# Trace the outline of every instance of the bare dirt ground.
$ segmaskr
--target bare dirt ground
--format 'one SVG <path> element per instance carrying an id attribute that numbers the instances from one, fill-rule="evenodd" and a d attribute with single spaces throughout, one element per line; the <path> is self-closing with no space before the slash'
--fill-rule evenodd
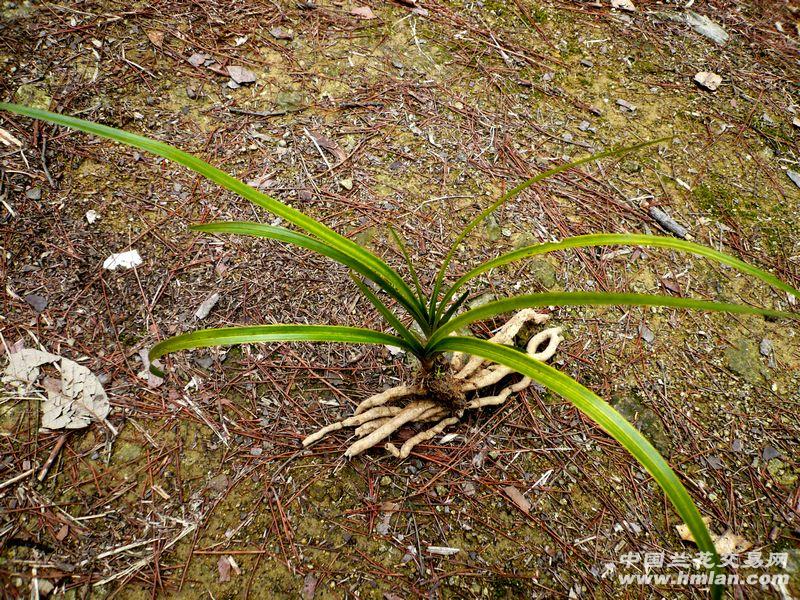
<path id="1" fill-rule="evenodd" d="M 343 270 L 307 253 L 273 243 L 193 234 L 187 224 L 224 218 L 275 219 L 164 160 L 4 113 L 0 125 L 24 144 L 0 149 L 0 265 L 5 279 L 0 324 L 5 348 L 20 343 L 76 359 L 102 377 L 112 403 L 109 423 L 73 431 L 40 431 L 39 402 L 6 388 L 0 409 L 0 581 L 6 597 L 91 598 L 705 598 L 704 586 L 623 586 L 617 578 L 624 552 L 694 552 L 676 533 L 677 517 L 658 488 L 624 450 L 563 400 L 533 387 L 502 407 L 471 413 L 446 442 L 436 437 L 402 463 L 379 450 L 345 463 L 346 431 L 300 452 L 301 438 L 346 414 L 365 396 L 411 377 L 409 361 L 384 349 L 327 345 L 276 345 L 183 353 L 167 360 L 174 375 L 155 388 L 141 377 L 141 352 L 168 335 L 214 325 L 295 322 L 381 326 Z M 422 280 L 429 282 L 451 236 L 481 207 L 527 175 L 591 151 L 673 134 L 657 149 L 580 169 L 538 186 L 511 203 L 459 253 L 455 273 L 513 246 L 592 232 L 661 232 L 647 209 L 663 207 L 699 241 L 729 251 L 800 285 L 800 190 L 789 172 L 799 172 L 798 7 L 788 2 L 696 2 L 692 9 L 716 21 L 730 36 L 722 46 L 695 31 L 682 5 L 636 0 L 636 13 L 599 3 L 510 1 L 390 3 L 306 2 L 133 1 L 4 2 L 0 11 L 0 97 L 143 132 L 201 156 L 403 264 L 384 227 L 392 223 L 410 243 Z M 788 552 L 789 587 L 741 585 L 728 589 L 737 598 L 785 598 L 799 595 L 800 476 L 800 344 L 794 324 L 698 313 L 614 309 L 553 311 L 568 336 L 553 363 L 616 404 L 667 455 L 716 533 L 731 530 L 765 554 Z M 791 308 L 790 299 L 702 260 L 663 251 L 609 249 L 562 253 L 493 272 L 472 289 L 478 302 L 488 294 L 566 289 L 655 292 Z M 138 249 L 144 264 L 133 270 L 102 270 L 108 255 Z M 723 81 L 714 93 L 692 81 L 698 71 L 718 73 Z M 231 87 L 228 66 L 246 67 L 256 82 Z M 214 292 L 221 299 L 202 322 L 193 313 Z M 500 321 L 472 328 L 485 337 Z M 445 557 L 429 547 L 459 548 Z"/>

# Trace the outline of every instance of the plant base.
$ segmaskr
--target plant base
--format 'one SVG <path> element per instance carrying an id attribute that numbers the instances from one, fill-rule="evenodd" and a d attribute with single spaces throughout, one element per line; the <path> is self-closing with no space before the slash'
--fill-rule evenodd
<path id="1" fill-rule="evenodd" d="M 385 444 L 385 449 L 398 458 L 406 458 L 417 444 L 435 437 L 447 427 L 458 422 L 466 410 L 503 404 L 512 393 L 520 391 L 531 384 L 530 378 L 525 377 L 490 396 L 480 396 L 473 392 L 496 384 L 513 373 L 513 369 L 456 352 L 449 362 L 442 354 L 423 366 L 415 384 L 396 386 L 366 399 L 357 407 L 353 416 L 325 427 L 303 440 L 303 446 L 307 447 L 331 432 L 348 427 L 355 427 L 355 434 L 359 439 L 346 450 L 345 457 L 352 457 L 379 444 L 404 425 L 413 422 L 434 424 L 406 441 L 399 449 L 390 442 Z M 519 331 L 528 322 L 543 324 L 550 316 L 538 313 L 531 309 L 524 309 L 513 316 L 489 341 L 501 344 L 511 344 Z M 543 330 L 528 341 L 525 351 L 533 358 L 544 361 L 552 357 L 561 341 L 561 328 L 556 327 Z M 399 400 L 410 400 L 404 407 L 390 405 Z"/>

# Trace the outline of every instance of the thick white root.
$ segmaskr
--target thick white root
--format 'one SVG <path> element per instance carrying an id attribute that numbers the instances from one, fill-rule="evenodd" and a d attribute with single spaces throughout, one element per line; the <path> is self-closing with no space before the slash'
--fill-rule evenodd
<path id="1" fill-rule="evenodd" d="M 392 442 L 385 445 L 387 451 L 399 458 L 407 458 L 415 446 L 434 437 L 460 420 L 464 410 L 455 413 L 440 404 L 421 398 L 424 391 L 416 386 L 400 385 L 371 396 L 359 404 L 353 416 L 325 427 L 304 439 L 302 443 L 305 448 L 330 433 L 348 427 L 356 427 L 355 434 L 359 439 L 346 450 L 345 456 L 349 458 L 377 445 L 407 423 L 436 421 L 436 425 L 418 433 L 406 441 L 399 450 Z M 479 357 L 469 357 L 465 364 L 463 354 L 457 352 L 451 360 L 456 379 L 463 380 L 461 391 L 471 392 L 494 385 L 513 372 L 511 368 L 485 361 Z M 563 338 L 559 326 L 541 331 L 530 339 L 526 347 L 527 355 L 541 361 L 546 361 L 554 355 Z M 508 345 L 527 322 L 539 324 L 546 322 L 550 316 L 538 313 L 531 309 L 524 309 L 513 316 L 489 341 Z M 531 378 L 524 377 L 519 381 L 507 386 L 492 396 L 476 397 L 468 401 L 464 409 L 472 409 L 503 404 L 511 394 L 521 391 L 531 384 Z M 404 398 L 414 398 L 405 407 L 385 406 L 389 403 Z"/>

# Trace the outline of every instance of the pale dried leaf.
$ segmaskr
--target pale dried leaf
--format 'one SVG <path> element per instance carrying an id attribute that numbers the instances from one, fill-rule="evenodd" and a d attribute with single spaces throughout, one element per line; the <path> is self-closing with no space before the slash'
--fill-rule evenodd
<path id="1" fill-rule="evenodd" d="M 21 147 L 23 143 L 6 130 L 0 127 L 0 143 L 7 146 L 14 146 Z"/>
<path id="2" fill-rule="evenodd" d="M 340 147 L 337 142 L 314 130 L 309 130 L 309 133 L 312 137 L 318 146 L 330 152 L 340 163 L 345 160 L 347 155 Z"/>
<path id="3" fill-rule="evenodd" d="M 302 591 L 302 596 L 303 600 L 313 600 L 315 593 L 318 583 L 318 578 L 314 574 L 310 572 L 305 576 Z"/>
<path id="4" fill-rule="evenodd" d="M 111 409 L 108 398 L 99 380 L 89 369 L 71 360 L 49 353 L 33 349 L 24 349 L 11 355 L 3 379 L 3 383 L 17 383 L 34 384 L 40 376 L 40 366 L 51 363 L 58 363 L 61 374 L 60 386 L 48 378 L 39 385 L 47 394 L 47 399 L 42 402 L 42 427 L 49 429 L 76 429 L 88 426 L 93 419 L 103 421 Z"/>
<path id="5" fill-rule="evenodd" d="M 231 564 L 227 556 L 220 556 L 217 563 L 217 567 L 219 575 L 218 581 L 221 583 L 229 582 L 230 580 Z"/>
<path id="6" fill-rule="evenodd" d="M 129 269 L 141 265 L 143 261 L 137 250 L 131 250 L 125 252 L 112 254 L 103 262 L 103 268 L 109 270 L 114 270 L 120 268 Z"/>
<path id="7" fill-rule="evenodd" d="M 631 0 L 611 0 L 611 4 L 612 8 L 626 11 L 631 12 L 635 12 L 636 10 L 635 6 Z"/>
<path id="8" fill-rule="evenodd" d="M 294 33 L 290 30 L 286 30 L 279 26 L 271 28 L 270 33 L 275 39 L 282 40 L 292 40 L 294 37 Z"/>
<path id="9" fill-rule="evenodd" d="M 370 7 L 366 6 L 360 6 L 362 7 L 357 7 L 351 10 L 351 14 L 366 20 L 371 20 L 377 18 L 373 12 Z"/>
<path id="10" fill-rule="evenodd" d="M 451 547 L 429 546 L 427 549 L 430 554 L 438 555 L 443 556 L 451 556 L 456 554 L 461 551 L 459 548 Z"/>
<path id="11" fill-rule="evenodd" d="M 711 91 L 717 90 L 723 80 L 718 74 L 711 72 L 704 72 L 698 72 L 695 76 L 693 80 L 701 86 Z"/>
<path id="12" fill-rule="evenodd" d="M 752 548 L 753 544 L 744 538 L 734 533 L 730 530 L 726 530 L 723 534 L 719 535 L 711 533 L 711 538 L 717 553 L 721 555 L 732 554 L 740 554 Z M 696 543 L 694 537 L 686 524 L 676 525 L 677 531 L 682 540 Z M 703 521 L 707 527 L 710 525 L 710 518 L 703 517 Z"/>
<path id="13" fill-rule="evenodd" d="M 164 32 L 155 30 L 151 30 L 146 32 L 148 38 L 156 47 L 161 48 L 163 45 L 165 34 Z"/>
<path id="14" fill-rule="evenodd" d="M 2 379 L 3 383 L 33 383 L 39 376 L 39 366 L 57 361 L 60 358 L 56 355 L 34 349 L 23 349 L 9 356 L 9 363 L 5 369 L 5 373 Z"/>
<path id="15" fill-rule="evenodd" d="M 513 486 L 506 486 L 502 489 L 509 497 L 526 515 L 530 512 L 531 504 L 517 488 Z"/>
<path id="16" fill-rule="evenodd" d="M 220 293 L 213 293 L 200 304 L 194 315 L 196 319 L 201 320 L 207 317 L 211 310 L 215 307 L 218 302 L 220 298 Z"/>
<path id="17" fill-rule="evenodd" d="M 256 81 L 256 75 L 246 67 L 238 65 L 232 65 L 227 67 L 227 73 L 237 85 L 253 83 Z"/>
<path id="18" fill-rule="evenodd" d="M 208 55 L 201 53 L 194 53 L 188 58 L 188 62 L 193 66 L 198 67 L 205 63 L 204 62 L 210 58 Z"/>
<path id="19" fill-rule="evenodd" d="M 136 374 L 137 376 L 147 381 L 148 387 L 154 389 L 160 386 L 164 383 L 164 379 L 150 372 L 150 363 L 148 350 L 144 349 L 140 349 L 139 355 L 143 365 L 143 370 Z M 160 364 L 156 360 L 156 366 L 160 368 Z"/>

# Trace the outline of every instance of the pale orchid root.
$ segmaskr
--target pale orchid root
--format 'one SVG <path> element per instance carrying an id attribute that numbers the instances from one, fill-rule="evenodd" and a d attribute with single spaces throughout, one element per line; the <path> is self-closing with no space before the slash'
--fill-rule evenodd
<path id="1" fill-rule="evenodd" d="M 504 404 L 511 395 L 528 387 L 532 383 L 530 378 L 524 377 L 515 383 L 508 385 L 492 396 L 475 395 L 462 407 L 455 409 L 425 398 L 425 390 L 418 386 L 408 385 L 395 386 L 368 398 L 359 404 L 353 416 L 326 426 L 303 440 L 302 445 L 306 447 L 318 441 L 329 433 L 348 427 L 355 427 L 355 433 L 358 438 L 345 452 L 346 457 L 353 457 L 379 444 L 403 426 L 410 423 L 435 422 L 433 426 L 418 433 L 404 442 L 399 449 L 393 443 L 386 443 L 385 449 L 400 459 L 408 457 L 415 446 L 436 436 L 452 425 L 458 423 L 465 409 L 473 409 Z M 461 392 L 472 392 L 495 385 L 515 371 L 510 368 L 472 356 L 466 362 L 463 354 L 455 353 L 450 361 L 455 380 L 461 381 Z M 526 323 L 542 324 L 548 320 L 549 315 L 538 313 L 532 309 L 523 309 L 514 315 L 489 341 L 501 344 L 512 344 L 515 337 Z M 526 354 L 540 361 L 550 360 L 563 340 L 559 326 L 542 331 L 531 337 L 526 346 Z M 386 405 L 402 399 L 411 399 L 404 407 Z"/>

